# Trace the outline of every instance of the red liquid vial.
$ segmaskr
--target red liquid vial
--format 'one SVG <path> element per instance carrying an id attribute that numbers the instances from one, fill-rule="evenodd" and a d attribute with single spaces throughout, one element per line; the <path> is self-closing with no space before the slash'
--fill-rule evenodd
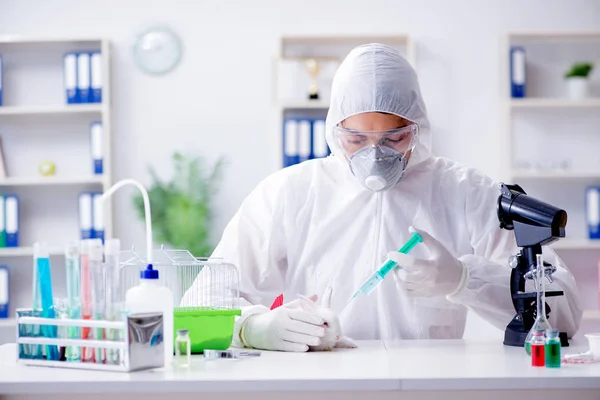
<path id="1" fill-rule="evenodd" d="M 531 347 L 532 366 L 539 367 L 544 367 L 545 365 L 545 345 L 543 344 L 532 344 Z"/>

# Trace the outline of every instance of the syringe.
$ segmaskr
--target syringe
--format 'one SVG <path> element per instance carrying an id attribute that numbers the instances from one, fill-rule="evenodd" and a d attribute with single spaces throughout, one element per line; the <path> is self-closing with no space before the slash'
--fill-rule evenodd
<path id="1" fill-rule="evenodd" d="M 398 265 L 396 262 L 388 259 L 387 261 L 383 263 L 381 267 L 376 271 L 362 284 L 348 301 L 344 307 L 345 308 L 355 298 L 360 295 L 369 295 L 384 279 L 387 274 Z M 423 241 L 419 233 L 413 232 L 411 237 L 402 247 L 398 252 L 403 254 L 407 254 L 419 243 Z M 339 312 L 343 311 L 343 309 Z"/>

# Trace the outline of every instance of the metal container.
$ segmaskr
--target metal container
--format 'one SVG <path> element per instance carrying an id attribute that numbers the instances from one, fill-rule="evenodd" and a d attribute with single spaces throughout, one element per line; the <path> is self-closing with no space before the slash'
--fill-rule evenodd
<path id="1" fill-rule="evenodd" d="M 164 367 L 163 313 L 141 313 L 125 315 L 121 321 L 92 320 L 76 319 L 54 319 L 38 317 L 40 313 L 36 310 L 26 309 L 19 309 L 17 313 L 17 364 L 41 366 L 109 371 L 129 372 Z M 118 333 L 114 340 L 102 339 L 83 339 L 63 337 L 44 338 L 41 327 L 51 325 L 62 327 L 114 330 Z M 98 349 L 104 354 L 113 353 L 116 357 L 103 357 L 101 362 L 86 362 L 67 360 L 65 354 L 68 347 L 88 347 Z M 61 356 L 59 361 L 47 360 L 44 355 L 44 349 L 48 346 L 59 346 Z"/>

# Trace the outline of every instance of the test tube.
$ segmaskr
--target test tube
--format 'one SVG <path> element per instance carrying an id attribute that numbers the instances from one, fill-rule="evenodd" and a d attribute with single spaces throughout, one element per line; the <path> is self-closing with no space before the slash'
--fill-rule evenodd
<path id="1" fill-rule="evenodd" d="M 40 317 L 42 308 L 41 303 L 40 285 L 38 273 L 38 255 L 34 251 L 32 277 L 32 313 Z M 30 357 L 35 359 L 39 359 L 43 358 L 43 348 L 41 345 L 33 344 L 24 344 L 25 348 Z M 40 325 L 31 325 L 31 329 L 30 336 L 42 336 L 42 333 Z"/>
<path id="2" fill-rule="evenodd" d="M 89 266 L 91 277 L 91 285 L 92 317 L 96 320 L 102 320 L 106 309 L 106 269 L 103 263 L 103 255 L 102 242 L 99 240 L 94 240 L 90 243 Z M 104 349 L 97 347 L 95 350 L 95 363 L 104 363 Z M 104 340 L 104 328 L 94 328 L 94 333 L 93 338 L 97 340 Z"/>
<path id="3" fill-rule="evenodd" d="M 105 319 L 111 321 L 119 320 L 119 316 L 121 305 L 119 279 L 119 261 L 120 243 L 119 239 L 109 239 L 105 241 L 105 255 L 106 277 L 106 297 L 107 301 L 105 313 Z M 119 350 L 115 349 L 107 349 L 106 362 L 110 364 L 120 364 Z M 106 329 L 106 338 L 109 340 L 118 340 L 120 336 L 118 329 Z"/>
<path id="4" fill-rule="evenodd" d="M 81 319 L 81 279 L 79 253 L 79 244 L 77 241 L 67 244 L 65 251 L 66 270 L 67 290 L 67 311 L 70 319 Z M 69 346 L 66 351 L 66 357 L 67 361 L 72 361 L 76 362 L 81 360 L 80 346 Z M 81 336 L 81 331 L 79 327 L 68 327 L 68 337 L 72 339 L 79 339 Z"/>
<path id="5" fill-rule="evenodd" d="M 37 278 L 39 279 L 42 310 L 42 317 L 50 319 L 55 319 L 55 313 L 52 285 L 50 264 L 48 248 L 45 243 L 40 243 L 36 242 L 34 245 L 34 254 L 38 265 Z M 60 359 L 58 346 L 54 345 L 46 345 L 46 359 L 57 361 Z M 42 332 L 44 337 L 49 338 L 57 338 L 57 326 L 53 325 L 42 325 Z"/>
<path id="6" fill-rule="evenodd" d="M 92 317 L 91 282 L 90 263 L 90 245 L 91 239 L 85 239 L 80 241 L 80 250 L 81 294 L 81 311 L 83 319 L 91 319 Z M 81 353 L 81 361 L 88 362 L 93 360 L 93 348 L 87 347 L 83 347 Z M 90 327 L 82 327 L 81 338 L 84 339 L 90 339 Z"/>

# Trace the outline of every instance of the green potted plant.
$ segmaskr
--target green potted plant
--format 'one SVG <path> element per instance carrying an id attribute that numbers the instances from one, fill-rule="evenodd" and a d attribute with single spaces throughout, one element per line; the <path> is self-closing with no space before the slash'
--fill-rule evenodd
<path id="1" fill-rule="evenodd" d="M 588 98 L 590 94 L 589 83 L 589 75 L 593 69 L 594 65 L 589 62 L 575 62 L 565 74 L 565 78 L 567 83 L 567 87 L 568 97 L 571 99 L 581 99 Z"/>
<path id="2" fill-rule="evenodd" d="M 152 184 L 148 192 L 151 211 L 153 238 L 157 244 L 164 244 L 176 249 L 187 250 L 196 257 L 209 257 L 214 248 L 210 239 L 210 233 L 212 226 L 212 201 L 217 189 L 217 185 L 220 180 L 224 162 L 220 157 L 210 169 L 202 157 L 194 157 L 176 152 L 172 155 L 173 175 L 171 179 L 167 181 L 160 180 L 153 166 L 149 168 L 152 180 Z M 144 207 L 141 195 L 136 195 L 133 199 L 133 203 L 139 217 L 143 220 L 144 216 Z"/>

